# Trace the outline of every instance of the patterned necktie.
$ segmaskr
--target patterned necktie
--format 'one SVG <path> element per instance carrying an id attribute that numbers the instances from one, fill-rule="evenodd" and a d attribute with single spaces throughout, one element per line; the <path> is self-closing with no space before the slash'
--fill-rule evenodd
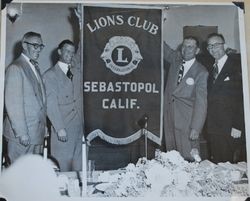
<path id="1" fill-rule="evenodd" d="M 180 67 L 178 75 L 177 84 L 178 86 L 181 81 L 183 77 L 184 71 L 184 63 L 186 62 L 183 61 Z"/>
<path id="2" fill-rule="evenodd" d="M 70 69 L 70 64 L 68 67 L 68 70 L 66 74 L 68 78 L 72 81 L 73 77 L 73 75 Z"/>
<path id="3" fill-rule="evenodd" d="M 219 71 L 218 67 L 218 63 L 216 61 L 213 66 L 213 72 L 212 70 L 213 77 L 213 81 L 214 83 L 216 79 L 217 79 Z"/>
<path id="4" fill-rule="evenodd" d="M 30 59 L 30 63 L 36 68 L 36 70 L 40 72 L 38 65 L 39 66 L 37 61 Z"/>

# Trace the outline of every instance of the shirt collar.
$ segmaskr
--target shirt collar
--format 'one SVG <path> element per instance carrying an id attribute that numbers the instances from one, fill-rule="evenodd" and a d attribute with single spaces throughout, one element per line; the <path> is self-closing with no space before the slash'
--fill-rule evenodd
<path id="1" fill-rule="evenodd" d="M 23 53 L 21 53 L 21 54 L 28 63 L 33 72 L 37 78 L 38 80 L 37 70 L 36 70 L 34 65 L 30 62 L 30 58 Z"/>
<path id="2" fill-rule="evenodd" d="M 218 65 L 223 66 L 225 63 L 228 57 L 226 53 L 224 56 L 223 56 L 217 61 Z"/>
<path id="3" fill-rule="evenodd" d="M 183 65 L 186 67 L 191 67 L 193 64 L 195 60 L 195 58 L 192 59 L 187 61 L 186 62 L 185 60 Z"/>
<path id="4" fill-rule="evenodd" d="M 220 58 L 217 62 L 219 73 L 221 71 L 228 57 L 226 53 L 224 56 Z"/>
<path id="5" fill-rule="evenodd" d="M 31 62 L 30 63 L 30 58 L 23 53 L 20 54 L 24 57 L 24 59 L 30 64 L 28 65 L 33 66 Z"/>
<path id="6" fill-rule="evenodd" d="M 183 65 L 184 67 L 184 71 L 183 75 L 184 77 L 189 70 L 195 61 L 195 58 L 192 59 L 187 61 L 184 61 Z"/>
<path id="7" fill-rule="evenodd" d="M 69 67 L 69 64 L 59 61 L 57 63 L 61 69 L 66 75 Z"/>

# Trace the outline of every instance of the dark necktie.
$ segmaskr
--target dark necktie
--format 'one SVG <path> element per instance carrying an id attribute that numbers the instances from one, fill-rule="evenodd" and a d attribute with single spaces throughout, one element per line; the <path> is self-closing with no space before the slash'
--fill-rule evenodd
<path id="1" fill-rule="evenodd" d="M 41 78 L 41 72 L 40 72 L 39 65 L 37 61 L 30 59 L 30 62 L 35 67 L 35 69 L 38 75 L 37 76 L 38 76 L 38 79 L 40 79 Z M 40 80 L 39 81 L 40 81 Z"/>
<path id="2" fill-rule="evenodd" d="M 216 79 L 217 79 L 219 71 L 217 61 L 215 64 L 214 62 L 212 74 L 213 74 L 213 81 L 214 83 Z"/>
<path id="3" fill-rule="evenodd" d="M 70 69 L 70 65 L 69 64 L 68 70 L 66 74 L 68 78 L 72 81 L 73 77 L 73 75 Z"/>
<path id="4" fill-rule="evenodd" d="M 37 66 L 39 66 L 37 61 L 30 59 L 31 64 L 36 68 L 36 70 L 40 72 L 39 67 Z"/>
<path id="5" fill-rule="evenodd" d="M 181 81 L 183 77 L 184 71 L 184 63 L 186 62 L 183 61 L 180 67 L 177 80 L 177 84 L 178 86 Z"/>

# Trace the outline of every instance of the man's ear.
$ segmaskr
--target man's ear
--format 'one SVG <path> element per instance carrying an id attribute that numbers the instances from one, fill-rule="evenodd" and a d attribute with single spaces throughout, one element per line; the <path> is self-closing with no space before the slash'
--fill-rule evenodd
<path id="1" fill-rule="evenodd" d="M 195 55 L 196 53 L 196 55 L 200 52 L 200 48 L 197 48 Z"/>
<path id="2" fill-rule="evenodd" d="M 27 43 L 23 42 L 22 43 L 22 48 L 25 50 L 27 50 Z"/>
<path id="3" fill-rule="evenodd" d="M 57 51 L 59 56 L 61 56 L 62 52 L 61 54 L 61 49 L 58 49 Z"/>

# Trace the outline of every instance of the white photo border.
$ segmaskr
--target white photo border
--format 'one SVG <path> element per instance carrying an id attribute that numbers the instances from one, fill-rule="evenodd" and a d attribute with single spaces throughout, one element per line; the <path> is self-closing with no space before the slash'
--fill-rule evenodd
<path id="1" fill-rule="evenodd" d="M 250 23 L 246 24 L 248 22 L 243 10 L 238 8 L 238 12 L 240 37 L 240 42 L 241 56 L 242 66 L 247 66 L 242 68 L 242 79 L 243 83 L 244 103 L 245 124 L 246 132 L 246 145 L 249 145 L 250 145 L 250 123 L 245 123 L 250 121 L 250 100 L 249 89 L 250 77 L 249 73 L 250 67 L 246 64 L 248 64 L 250 59 L 250 55 L 247 49 L 250 49 L 250 45 L 248 39 L 250 38 L 247 32 L 250 28 Z M 165 5 L 175 4 L 202 5 L 235 5 L 228 1 L 212 1 L 214 2 L 202 1 L 196 2 L 188 0 L 180 2 L 170 1 L 145 1 L 139 0 L 135 1 L 121 0 L 81 0 L 76 1 L 74 0 L 52 0 L 54 1 L 46 0 L 14 0 L 13 3 L 53 3 L 63 4 L 66 3 L 82 3 L 87 5 L 100 4 L 104 5 L 113 4 L 119 4 L 123 5 L 127 4 L 132 5 L 139 5 L 137 4 L 146 5 L 154 4 Z M 2 149 L 3 121 L 4 89 L 5 55 L 5 49 L 6 41 L 4 40 L 6 37 L 6 9 L 1 11 L 1 33 L 0 37 L 1 41 L 0 50 L 0 156 L 2 156 Z M 157 197 L 158 201 L 165 200 L 172 200 L 176 201 L 185 200 L 229 200 L 228 198 L 165 198 L 161 198 Z M 105 199 L 112 200 L 120 200 L 123 198 L 83 198 L 86 200 L 101 200 Z M 250 165 L 250 147 L 247 146 L 247 161 L 249 167 Z M 126 200 L 148 200 L 152 200 L 152 198 L 126 198 Z M 242 201 L 246 198 L 239 197 L 232 197 L 230 200 L 235 201 Z M 245 1 L 245 9 L 250 13 L 250 5 Z M 82 198 L 65 198 L 65 200 L 82 200 Z M 250 168 L 248 168 L 248 175 L 250 175 Z M 250 191 L 250 185 L 248 185 L 249 193 Z M 2 164 L 0 159 L 0 168 Z M 63 198 L 59 200 L 64 200 Z M 1 169 L 0 172 L 1 175 Z"/>

